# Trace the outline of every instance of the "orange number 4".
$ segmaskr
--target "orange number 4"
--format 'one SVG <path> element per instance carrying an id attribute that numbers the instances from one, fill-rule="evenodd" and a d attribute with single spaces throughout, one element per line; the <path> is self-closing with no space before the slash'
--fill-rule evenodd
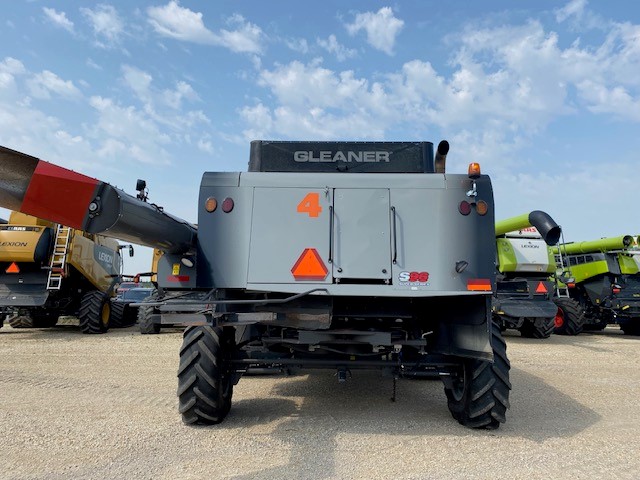
<path id="1" fill-rule="evenodd" d="M 315 192 L 311 192 L 306 195 L 302 201 L 298 204 L 297 208 L 297 212 L 302 213 L 307 213 L 311 217 L 318 217 L 322 210 L 319 198 L 320 198 L 319 193 Z"/>

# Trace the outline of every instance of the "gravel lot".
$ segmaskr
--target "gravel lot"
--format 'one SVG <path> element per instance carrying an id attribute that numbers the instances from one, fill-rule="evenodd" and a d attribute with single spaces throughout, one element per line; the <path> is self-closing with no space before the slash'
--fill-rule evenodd
<path id="1" fill-rule="evenodd" d="M 332 371 L 294 377 L 270 376 L 246 377 L 235 387 L 232 411 L 224 424 L 213 427 L 186 427 L 177 413 L 176 382 L 177 357 L 181 339 L 180 330 L 167 330 L 159 335 L 142 336 L 133 328 L 114 330 L 103 336 L 82 335 L 76 326 L 64 325 L 48 330 L 15 330 L 7 326 L 0 329 L 0 440 L 2 447 L 1 478 L 93 478 L 201 479 L 206 477 L 240 479 L 323 478 L 403 479 L 518 478 L 535 479 L 640 478 L 640 338 L 626 337 L 614 326 L 600 333 L 535 341 L 507 333 L 513 389 L 507 423 L 496 431 L 472 431 L 457 424 L 449 414 L 440 381 L 399 381 L 397 403 L 391 403 L 392 381 L 370 372 L 358 372 L 345 384 L 338 384 Z"/>

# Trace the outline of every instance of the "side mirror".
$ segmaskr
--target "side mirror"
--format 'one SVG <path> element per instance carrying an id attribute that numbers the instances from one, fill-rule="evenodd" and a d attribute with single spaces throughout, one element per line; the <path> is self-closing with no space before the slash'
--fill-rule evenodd
<path id="1" fill-rule="evenodd" d="M 132 257 L 134 256 L 134 249 L 133 245 L 129 245 L 129 256 Z"/>

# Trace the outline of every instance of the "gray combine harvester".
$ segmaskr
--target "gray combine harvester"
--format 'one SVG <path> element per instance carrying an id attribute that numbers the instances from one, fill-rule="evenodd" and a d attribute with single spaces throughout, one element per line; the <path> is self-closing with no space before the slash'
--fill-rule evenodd
<path id="1" fill-rule="evenodd" d="M 165 252 L 158 265 L 158 296 L 140 308 L 157 323 L 192 323 L 185 331 L 178 372 L 179 409 L 186 424 L 214 424 L 222 421 L 230 410 L 233 387 L 248 367 L 336 370 L 339 382 L 357 369 L 377 369 L 395 380 L 403 375 L 441 377 L 451 413 L 463 426 L 496 429 L 505 420 L 510 386 L 506 346 L 498 327 L 492 323 L 491 297 L 495 284 L 494 206 L 490 179 L 473 163 L 468 174 L 444 174 L 448 142 L 441 142 L 435 155 L 430 142 L 278 142 L 252 141 L 249 172 L 203 173 L 198 204 L 198 227 L 170 215 L 147 201 L 142 190 L 136 198 L 107 184 L 8 149 L 0 151 L 1 205 L 89 231 L 156 248 Z M 76 206 L 70 213 L 61 190 L 71 193 Z"/>

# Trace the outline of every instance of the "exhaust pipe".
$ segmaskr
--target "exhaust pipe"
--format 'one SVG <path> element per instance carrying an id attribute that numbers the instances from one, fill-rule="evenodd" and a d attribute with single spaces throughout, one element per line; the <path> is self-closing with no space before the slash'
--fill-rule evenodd
<path id="1" fill-rule="evenodd" d="M 449 149 L 449 144 L 447 140 L 442 140 L 438 145 L 435 157 L 435 173 L 445 173 L 446 159 Z"/>

